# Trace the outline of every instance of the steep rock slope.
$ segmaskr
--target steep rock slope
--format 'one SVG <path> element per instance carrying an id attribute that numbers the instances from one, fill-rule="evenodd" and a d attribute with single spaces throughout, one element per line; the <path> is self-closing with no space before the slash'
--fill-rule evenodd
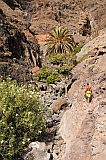
<path id="1" fill-rule="evenodd" d="M 58 159 L 65 160 L 63 159 L 72 160 L 105 160 L 106 156 L 106 55 L 104 52 L 104 55 L 97 56 L 86 60 L 78 65 L 72 70 L 73 74 L 76 78 L 76 80 L 72 85 L 68 93 L 68 97 L 69 99 L 72 103 L 73 104 L 70 110 L 66 111 L 62 119 L 61 124 L 60 132 L 63 139 L 64 139 L 64 143 L 66 143 L 65 148 L 62 152 L 60 158 Z M 93 98 L 91 102 L 92 103 L 87 103 L 84 96 L 85 90 L 85 86 L 87 81 L 89 81 L 92 87 L 93 94 Z"/>
<path id="2" fill-rule="evenodd" d="M 30 36 L 26 34 L 27 29 L 21 17 L 22 15 L 22 11 L 19 9 L 14 11 L 13 9 L 4 2 L 2 1 L 0 1 L 0 75 L 4 77 L 4 78 L 10 74 L 13 79 L 17 79 L 19 81 L 27 81 L 31 79 L 31 68 L 35 65 L 36 65 L 37 58 L 40 53 L 40 48 L 37 41 L 35 37 L 30 33 Z"/>

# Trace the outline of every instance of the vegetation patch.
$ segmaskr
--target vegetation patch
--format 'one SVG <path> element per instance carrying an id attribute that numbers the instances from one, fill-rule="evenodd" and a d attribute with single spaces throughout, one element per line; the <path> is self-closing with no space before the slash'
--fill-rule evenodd
<path id="1" fill-rule="evenodd" d="M 56 70 L 52 67 L 48 66 L 43 66 L 40 71 L 36 78 L 37 81 L 44 81 L 48 83 L 49 84 L 54 83 L 56 81 L 60 81 L 61 79 L 60 75 L 59 74 L 58 70 Z"/>
<path id="2" fill-rule="evenodd" d="M 77 63 L 76 59 L 76 55 L 72 55 L 71 53 L 66 53 L 62 54 L 54 54 L 50 56 L 48 56 L 48 62 L 47 64 L 49 65 L 44 65 L 40 70 L 39 74 L 36 76 L 36 80 L 39 81 L 43 81 L 49 84 L 51 84 L 61 80 L 63 76 L 68 76 L 70 73 L 72 69 Z"/>
<path id="3" fill-rule="evenodd" d="M 43 128 L 44 128 L 45 124 L 46 115 L 44 110 L 43 107 L 40 102 L 40 98 L 37 92 L 35 91 L 31 85 L 25 86 L 27 85 L 18 85 L 16 81 L 12 81 L 8 79 L 7 81 L 0 81 L 0 153 L 2 153 L 3 157 L 7 160 L 17 159 L 22 156 L 22 153 L 25 147 L 32 141 L 37 139 L 39 135 Z"/>
<path id="4" fill-rule="evenodd" d="M 62 54 L 56 53 L 58 54 L 55 54 L 48 56 L 49 62 L 53 64 L 54 65 L 56 65 L 63 64 L 66 59 L 68 58 L 67 55 L 68 54 Z"/>
<path id="5" fill-rule="evenodd" d="M 36 78 L 37 81 L 42 81 L 42 80 L 48 83 L 48 84 L 53 83 L 57 82 L 55 81 L 60 81 L 62 76 L 69 76 L 70 73 L 72 69 L 77 63 L 76 58 L 76 54 L 80 51 L 83 46 L 83 44 L 81 44 L 75 45 L 74 39 L 73 38 L 68 29 L 63 27 L 64 26 L 57 26 L 50 32 L 47 41 L 46 39 L 47 50 L 46 59 L 46 63 L 47 65 L 42 67 L 39 73 Z"/>

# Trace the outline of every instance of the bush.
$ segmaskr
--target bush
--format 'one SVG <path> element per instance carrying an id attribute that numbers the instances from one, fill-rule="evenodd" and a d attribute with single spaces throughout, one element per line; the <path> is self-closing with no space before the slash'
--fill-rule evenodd
<path id="1" fill-rule="evenodd" d="M 61 79 L 58 72 L 56 71 L 55 71 L 51 72 L 51 73 L 47 78 L 47 80 L 46 80 L 48 84 L 56 83 L 54 82 L 56 81 L 60 81 Z"/>
<path id="2" fill-rule="evenodd" d="M 68 75 L 69 73 L 69 67 L 66 65 L 64 65 L 60 67 L 59 72 L 61 74 Z"/>
<path id="3" fill-rule="evenodd" d="M 18 159 L 18 158 L 22 156 L 23 149 L 28 145 L 30 141 L 36 140 L 40 132 L 43 128 L 45 124 L 45 118 L 46 118 L 44 110 L 42 109 L 39 96 L 32 87 L 31 85 L 27 86 L 23 85 L 18 85 L 16 81 L 12 81 L 9 80 L 0 82 L 0 152 L 6 160 Z"/>
<path id="4" fill-rule="evenodd" d="M 75 52 L 70 53 L 58 54 L 55 54 L 51 56 L 49 56 L 49 59 L 48 57 L 50 63 L 54 65 L 60 65 L 61 66 L 65 64 L 73 64 L 74 62 L 75 60 L 76 62 L 76 56 Z"/>
<path id="5" fill-rule="evenodd" d="M 67 58 L 67 54 L 66 53 L 62 54 L 58 54 L 60 53 L 56 54 L 55 54 L 51 56 L 49 56 L 49 62 L 53 64 L 54 65 L 58 65 L 64 63 L 64 60 L 65 62 Z"/>
<path id="6" fill-rule="evenodd" d="M 47 66 L 43 66 L 40 70 L 39 74 L 37 75 L 36 80 L 38 80 L 38 81 L 46 79 L 49 75 L 50 70 Z"/>
<path id="7" fill-rule="evenodd" d="M 49 84 L 55 83 L 55 81 L 58 81 L 62 79 L 60 77 L 58 71 L 55 70 L 55 72 L 53 68 L 49 66 L 50 67 L 43 66 L 40 71 L 36 78 L 37 81 L 42 81 L 43 80 Z"/>
<path id="8" fill-rule="evenodd" d="M 75 52 L 73 50 L 73 53 L 65 53 L 61 54 L 57 53 L 57 54 L 55 53 L 47 56 L 47 64 L 50 64 L 47 66 L 43 66 L 40 70 L 39 74 L 36 76 L 36 80 L 38 81 L 42 81 L 42 80 L 48 83 L 49 84 L 55 83 L 56 81 L 60 81 L 62 76 L 65 75 L 63 76 L 67 76 L 71 73 L 70 72 L 75 65 L 77 65 L 76 56 Z M 80 47 L 79 45 L 79 48 L 76 48 L 77 52 Z"/>

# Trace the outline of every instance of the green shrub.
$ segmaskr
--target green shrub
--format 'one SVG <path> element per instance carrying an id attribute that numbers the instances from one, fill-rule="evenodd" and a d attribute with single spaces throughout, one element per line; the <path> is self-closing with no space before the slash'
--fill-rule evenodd
<path id="1" fill-rule="evenodd" d="M 69 70 L 68 66 L 64 66 L 66 65 L 62 66 L 61 66 L 59 70 L 59 73 L 62 74 L 66 74 L 66 76 L 69 72 Z"/>
<path id="2" fill-rule="evenodd" d="M 48 84 L 56 83 L 54 82 L 56 81 L 60 81 L 61 79 L 59 75 L 58 71 L 55 71 L 51 72 L 51 73 L 47 78 L 47 80 L 46 80 Z"/>
<path id="3" fill-rule="evenodd" d="M 47 81 L 48 84 L 53 84 L 55 81 L 54 77 L 51 75 L 49 76 L 48 76 L 46 81 Z"/>
<path id="4" fill-rule="evenodd" d="M 21 157 L 23 150 L 31 141 L 36 140 L 40 132 L 43 128 L 45 124 L 45 120 L 46 116 L 45 117 L 45 112 L 42 108 L 40 101 L 40 97 L 39 96 L 31 86 L 32 85 L 27 86 L 23 85 L 18 85 L 16 81 L 12 81 L 9 80 L 0 82 L 0 152 L 6 160 L 9 160 L 18 159 L 18 157 Z"/>
<path id="5" fill-rule="evenodd" d="M 59 74 L 57 70 L 53 70 L 55 69 L 50 66 L 46 67 L 47 66 L 43 66 L 40 71 L 38 75 L 36 76 L 36 80 L 39 81 L 44 81 L 48 83 L 49 84 L 51 84 L 55 82 L 55 81 L 59 81 L 61 79 Z"/>
<path id="6" fill-rule="evenodd" d="M 69 75 L 70 73 L 70 72 L 74 66 L 71 62 L 70 64 L 65 64 L 59 68 L 59 73 L 65 75 Z"/>
<path id="7" fill-rule="evenodd" d="M 70 63 L 74 63 L 72 62 L 76 60 L 76 54 L 74 53 L 65 53 L 63 54 L 55 54 L 51 56 L 48 57 L 50 58 L 48 58 L 50 63 L 54 65 L 62 65 Z"/>
<path id="8" fill-rule="evenodd" d="M 40 70 L 39 74 L 37 75 L 36 80 L 40 81 L 41 80 L 46 79 L 48 76 L 50 71 L 48 71 L 48 67 L 47 66 L 43 66 Z"/>
<path id="9" fill-rule="evenodd" d="M 53 53 L 55 54 L 48 55 L 47 58 L 47 63 L 50 65 L 46 66 L 43 66 L 40 70 L 39 74 L 36 76 L 36 80 L 38 81 L 42 81 L 42 80 L 48 83 L 48 84 L 53 83 L 57 82 L 55 81 L 60 81 L 61 79 L 60 77 L 64 76 L 62 75 L 66 76 L 70 74 L 70 72 L 72 69 L 77 63 L 76 58 L 76 54 L 70 53 L 62 53 L 64 54 L 57 53 Z M 56 69 L 57 69 L 57 71 L 53 71 Z"/>
<path id="10" fill-rule="evenodd" d="M 64 62 L 67 58 L 67 57 L 66 53 L 62 54 L 58 54 L 60 53 L 56 54 L 55 54 L 51 56 L 49 56 L 49 62 L 55 65 L 58 65 L 64 63 Z"/>

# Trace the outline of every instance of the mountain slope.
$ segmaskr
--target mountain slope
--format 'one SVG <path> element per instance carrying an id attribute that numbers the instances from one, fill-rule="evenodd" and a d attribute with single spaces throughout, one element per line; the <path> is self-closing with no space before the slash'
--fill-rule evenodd
<path id="1" fill-rule="evenodd" d="M 70 31 L 75 34 L 80 32 L 81 34 L 88 35 L 96 31 L 104 28 L 105 26 L 106 28 L 106 1 L 104 0 L 80 0 L 51 0 L 53 1 L 47 0 L 31 0 L 29 7 L 32 12 L 30 12 L 32 16 L 30 29 L 36 34 L 37 33 L 48 33 L 55 25 L 59 25 L 60 24 L 64 26 L 67 26 Z M 86 20 L 87 16 L 89 21 L 87 24 Z M 90 22 L 91 27 L 91 31 L 90 28 L 89 23 Z"/>

